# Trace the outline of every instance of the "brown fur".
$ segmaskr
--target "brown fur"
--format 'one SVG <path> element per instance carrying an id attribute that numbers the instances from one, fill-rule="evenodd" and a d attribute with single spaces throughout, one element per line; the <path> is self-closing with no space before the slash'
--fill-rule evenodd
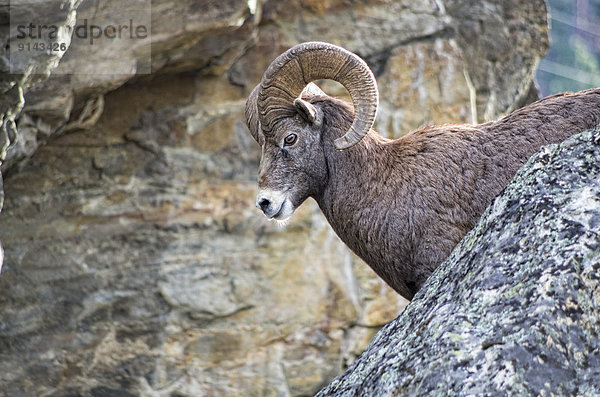
<path id="1" fill-rule="evenodd" d="M 309 196 L 314 197 L 337 235 L 383 279 L 400 294 L 410 300 L 427 278 L 475 224 L 485 209 L 509 182 L 517 171 L 541 146 L 562 141 L 571 135 L 600 124 L 600 88 L 572 94 L 560 94 L 543 99 L 494 122 L 477 125 L 446 125 L 421 128 L 395 140 L 382 139 L 373 129 L 357 146 L 341 151 L 334 149 L 334 140 L 345 133 L 352 121 L 352 107 L 338 100 L 323 96 L 307 98 L 323 115 L 323 127 L 311 129 L 297 118 L 279 126 L 284 135 L 300 122 L 304 124 L 299 131 L 313 140 L 303 149 L 312 151 L 306 159 L 292 151 L 281 158 L 267 143 L 263 145 L 260 184 L 273 186 L 288 185 L 287 190 L 294 190 L 294 205 L 298 206 Z M 281 135 L 276 135 L 270 142 L 275 144 Z"/>

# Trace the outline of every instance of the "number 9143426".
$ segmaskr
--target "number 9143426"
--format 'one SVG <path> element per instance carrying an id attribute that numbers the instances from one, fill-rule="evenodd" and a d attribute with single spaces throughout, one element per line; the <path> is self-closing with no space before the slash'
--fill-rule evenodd
<path id="1" fill-rule="evenodd" d="M 50 43 L 40 42 L 32 42 L 34 43 L 28 42 L 30 43 L 19 43 L 17 46 L 18 51 L 37 51 L 44 52 L 42 51 L 64 52 L 68 47 L 66 43 L 62 43 L 54 42 Z"/>

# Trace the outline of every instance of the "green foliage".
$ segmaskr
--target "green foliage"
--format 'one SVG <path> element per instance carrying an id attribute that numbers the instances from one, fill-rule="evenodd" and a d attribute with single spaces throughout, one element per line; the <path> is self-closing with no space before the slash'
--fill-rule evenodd
<path id="1" fill-rule="evenodd" d="M 579 68 L 583 71 L 586 71 L 598 74 L 600 71 L 600 60 L 596 55 L 592 53 L 586 44 L 581 38 L 576 36 L 573 40 L 573 46 L 574 58 L 575 66 Z"/>
<path id="2" fill-rule="evenodd" d="M 541 62 L 537 72 L 537 79 L 542 95 L 548 95 L 554 93 L 568 91 L 577 91 L 594 87 L 600 87 L 600 34 L 600 0 L 579 1 L 575 0 L 548 0 L 551 19 L 551 47 L 545 59 Z M 577 11 L 581 14 L 586 10 L 585 15 L 577 18 Z M 577 6 L 584 7 L 578 10 Z"/>

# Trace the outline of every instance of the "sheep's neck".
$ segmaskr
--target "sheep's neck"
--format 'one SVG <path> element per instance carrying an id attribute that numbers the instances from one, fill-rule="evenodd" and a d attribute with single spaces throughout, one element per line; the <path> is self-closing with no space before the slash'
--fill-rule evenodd
<path id="1" fill-rule="evenodd" d="M 358 255 L 369 264 L 385 262 L 378 257 L 386 254 L 381 248 L 375 246 L 375 241 L 385 241 L 389 237 L 385 234 L 390 230 L 388 214 L 390 203 L 385 203 L 382 199 L 387 177 L 392 172 L 391 167 L 396 166 L 390 163 L 384 139 L 371 132 L 356 146 L 350 149 L 342 151 L 335 150 L 332 144 L 326 154 L 328 165 L 328 182 L 322 193 L 316 200 L 328 221 L 340 238 Z M 385 280 L 388 269 L 374 269 Z"/>
<path id="2" fill-rule="evenodd" d="M 352 148 L 340 151 L 333 148 L 333 145 L 326 145 L 326 154 L 328 174 L 328 180 L 322 194 L 316 199 L 332 226 L 338 226 L 338 215 L 351 215 L 347 219 L 354 219 L 353 212 L 359 209 L 364 210 L 359 204 L 365 203 L 373 189 L 377 184 L 379 178 L 377 170 L 382 163 L 382 147 L 376 136 L 370 133 L 358 144 Z"/>

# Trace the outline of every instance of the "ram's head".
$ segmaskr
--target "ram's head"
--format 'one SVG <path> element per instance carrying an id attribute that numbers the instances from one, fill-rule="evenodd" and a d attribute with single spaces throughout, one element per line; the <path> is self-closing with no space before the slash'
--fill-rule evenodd
<path id="1" fill-rule="evenodd" d="M 252 135 L 262 148 L 262 154 L 259 172 L 259 189 L 256 204 L 267 217 L 280 220 L 288 218 L 300 204 L 309 197 L 318 195 L 327 183 L 327 153 L 326 142 L 332 142 L 336 150 L 346 150 L 357 144 L 368 132 L 374 123 L 378 102 L 378 92 L 375 78 L 366 63 L 355 54 L 334 45 L 318 42 L 310 42 L 298 45 L 285 52 L 273 61 L 265 72 L 260 83 L 252 91 L 246 103 L 245 114 L 248 127 Z M 330 79 L 343 85 L 350 94 L 354 107 L 353 119 L 350 128 L 339 136 L 333 131 L 339 118 L 327 97 L 312 81 Z"/>

